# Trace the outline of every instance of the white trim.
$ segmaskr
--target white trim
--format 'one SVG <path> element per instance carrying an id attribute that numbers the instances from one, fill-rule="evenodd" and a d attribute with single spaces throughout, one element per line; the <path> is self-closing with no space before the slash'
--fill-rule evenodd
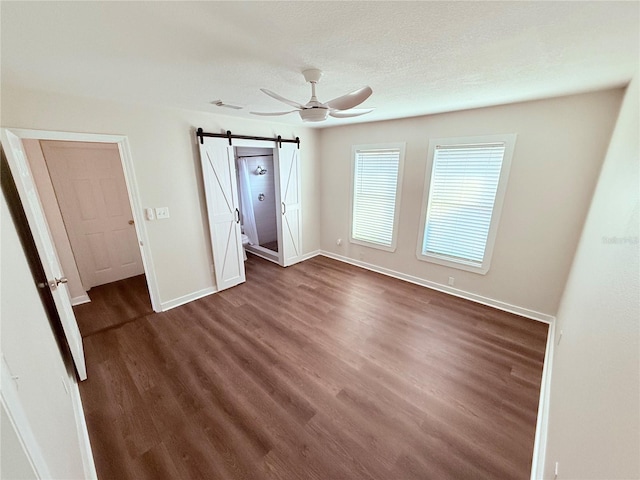
<path id="1" fill-rule="evenodd" d="M 323 253 L 320 249 L 313 251 L 302 255 L 296 263 L 300 263 L 301 262 L 312 258 L 319 255 L 322 255 Z"/>
<path id="2" fill-rule="evenodd" d="M 81 304 L 90 303 L 91 301 L 90 297 L 85 292 L 85 294 L 75 297 L 71 298 L 71 302 L 72 306 L 76 306 Z"/>
<path id="3" fill-rule="evenodd" d="M 70 394 L 73 408 L 76 419 L 78 438 L 85 475 L 85 479 L 90 480 L 97 480 L 97 473 L 91 447 L 86 420 L 84 413 L 78 385 L 74 379 L 70 378 L 71 390 Z"/>
<path id="4" fill-rule="evenodd" d="M 51 478 L 48 467 L 43 455 L 40 447 L 33 433 L 27 416 L 22 406 L 14 379 L 3 355 L 2 354 L 0 383 L 1 387 L 0 392 L 0 400 L 4 406 L 10 421 L 33 470 L 38 478 Z M 7 428 L 6 425 L 1 428 Z"/>
<path id="5" fill-rule="evenodd" d="M 207 287 L 207 288 L 161 303 L 161 311 L 163 312 L 199 299 L 218 292 L 218 290 L 214 287 Z M 301 256 L 295 263 L 299 263 L 305 260 L 307 260 L 323 253 L 321 250 L 316 250 Z M 261 257 L 274 263 L 272 259 Z M 250 251 L 249 253 L 261 256 L 254 252 Z"/>
<path id="6" fill-rule="evenodd" d="M 280 252 L 275 252 L 259 245 L 248 245 L 244 248 L 246 253 L 249 253 L 281 266 Z M 279 241 L 279 245 L 281 244 Z"/>
<path id="7" fill-rule="evenodd" d="M 153 310 L 157 312 L 161 310 L 159 290 L 152 257 L 148 247 L 149 243 L 143 211 L 134 170 L 132 158 L 127 137 L 123 135 L 100 134 L 35 130 L 9 127 L 1 129 L 12 133 L 20 139 L 53 140 L 74 141 L 104 143 L 114 143 L 118 146 L 126 184 L 134 220 L 134 224 L 139 241 L 141 254 L 151 301 Z"/>
<path id="8" fill-rule="evenodd" d="M 417 277 L 392 270 L 325 251 L 320 251 L 321 255 L 395 278 L 449 294 L 504 311 L 525 317 L 534 320 L 549 324 L 553 323 L 555 317 L 551 315 L 521 307 L 504 302 L 450 287 L 449 286 L 430 281 Z"/>
<path id="9" fill-rule="evenodd" d="M 545 354 L 541 383 L 540 396 L 537 417 L 536 430 L 532 460 L 531 480 L 542 480 L 544 475 L 548 431 L 551 383 L 553 361 L 555 342 L 555 333 L 556 321 L 550 323 Z"/>
<path id="10" fill-rule="evenodd" d="M 198 291 L 164 302 L 160 303 L 161 313 L 166 311 L 185 304 L 199 299 L 217 292 L 219 291 L 213 287 L 208 287 Z"/>

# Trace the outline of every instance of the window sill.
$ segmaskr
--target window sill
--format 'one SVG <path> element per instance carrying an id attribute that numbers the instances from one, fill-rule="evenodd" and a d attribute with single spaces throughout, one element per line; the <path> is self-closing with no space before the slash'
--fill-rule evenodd
<path id="1" fill-rule="evenodd" d="M 468 271 L 476 274 L 485 275 L 489 270 L 489 264 L 483 265 L 460 259 L 459 260 L 444 256 L 425 254 L 421 252 L 417 252 L 417 259 L 420 260 L 460 270 Z"/>
<path id="2" fill-rule="evenodd" d="M 361 240 L 352 238 L 348 238 L 350 243 L 372 248 L 389 252 L 396 252 L 396 245 L 394 241 L 390 246 L 379 244 L 374 243 Z"/>

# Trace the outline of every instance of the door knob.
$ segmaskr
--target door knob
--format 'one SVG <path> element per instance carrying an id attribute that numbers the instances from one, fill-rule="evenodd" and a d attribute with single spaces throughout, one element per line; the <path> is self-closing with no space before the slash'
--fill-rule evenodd
<path id="1" fill-rule="evenodd" d="M 134 220 L 129 220 L 128 223 L 130 225 L 134 225 Z"/>
<path id="2" fill-rule="evenodd" d="M 54 276 L 54 280 L 49 281 L 48 284 L 41 282 L 37 284 L 38 288 L 44 288 L 48 285 L 51 290 L 55 290 L 60 284 L 64 284 L 68 283 L 68 281 L 67 277 L 55 278 Z"/>

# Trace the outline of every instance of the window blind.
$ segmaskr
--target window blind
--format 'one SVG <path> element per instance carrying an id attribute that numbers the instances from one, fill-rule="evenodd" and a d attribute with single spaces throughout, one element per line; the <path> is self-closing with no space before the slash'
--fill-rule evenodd
<path id="1" fill-rule="evenodd" d="M 359 150 L 355 151 L 354 171 L 352 226 L 352 238 L 354 239 L 386 246 L 392 246 L 393 240 L 397 187 L 400 156 L 400 149 L 386 149 L 384 150 Z"/>
<path id="2" fill-rule="evenodd" d="M 480 267 L 483 263 L 505 151 L 505 143 L 489 144 L 437 146 L 434 153 L 433 164 L 422 253 L 426 255 L 433 254 L 464 261 Z"/>

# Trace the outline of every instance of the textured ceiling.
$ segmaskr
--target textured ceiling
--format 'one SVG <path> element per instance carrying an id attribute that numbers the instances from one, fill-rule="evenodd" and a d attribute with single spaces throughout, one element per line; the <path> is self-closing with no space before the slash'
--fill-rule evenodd
<path id="1" fill-rule="evenodd" d="M 1 52 L 2 84 L 84 96 L 213 112 L 226 115 L 252 117 L 248 110 L 281 111 L 289 108 L 258 91 L 262 86 L 303 104 L 309 100 L 310 89 L 299 72 L 308 67 L 321 68 L 325 73 L 318 87 L 318 97 L 323 102 L 367 84 L 375 91 L 362 107 L 376 107 L 376 112 L 356 119 L 334 120 L 309 126 L 325 126 L 403 117 L 513 102 L 624 85 L 639 67 L 639 2 L 128 2 L 1 2 Z M 217 99 L 245 106 L 243 110 L 222 109 L 209 103 Z M 296 113 L 272 120 L 295 125 L 302 123 Z"/>

